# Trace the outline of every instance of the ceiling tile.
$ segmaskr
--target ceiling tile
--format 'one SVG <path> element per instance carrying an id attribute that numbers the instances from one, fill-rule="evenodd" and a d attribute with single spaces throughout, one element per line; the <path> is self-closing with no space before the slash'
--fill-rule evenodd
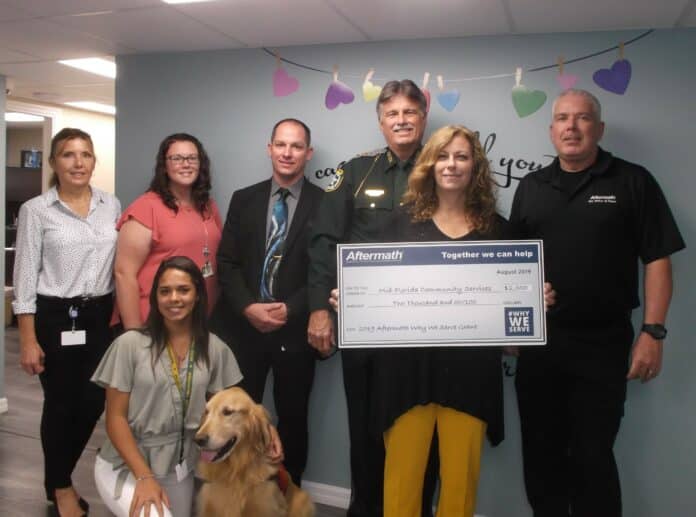
<path id="1" fill-rule="evenodd" d="M 87 85 L 109 83 L 108 79 L 100 76 L 69 67 L 51 61 L 38 64 L 34 63 L 30 64 L 0 64 L 0 74 L 8 76 L 15 77 L 19 83 L 26 81 L 35 83 Z"/>
<path id="2" fill-rule="evenodd" d="M 369 35 L 371 40 L 398 40 L 418 38 L 428 38 L 507 33 L 510 29 L 507 23 L 503 7 L 500 1 L 482 0 L 444 0 L 433 3 L 411 0 L 331 0 L 337 8 L 341 12 Z"/>
<path id="3" fill-rule="evenodd" d="M 0 48 L 0 64 L 5 63 L 20 63 L 37 61 L 39 59 L 37 57 L 32 55 L 3 48 Z"/>
<path id="4" fill-rule="evenodd" d="M 252 47 L 277 46 L 365 41 L 364 35 L 331 7 L 329 2 L 321 0 L 296 0 L 285 2 L 279 2 L 275 0 L 239 0 L 232 3 L 215 2 L 179 5 L 176 9 L 211 26 Z"/>
<path id="5" fill-rule="evenodd" d="M 0 0 L 0 21 L 7 21 L 27 19 L 34 17 L 34 14 L 27 11 L 21 8 L 21 5 L 16 2 L 4 0 Z"/>
<path id="6" fill-rule="evenodd" d="M 689 9 L 685 9 L 679 22 L 679 27 L 696 27 L 696 0 L 692 0 L 688 8 Z"/>
<path id="7" fill-rule="evenodd" d="M 56 24 L 43 20 L 35 19 L 26 21 L 12 22 L 0 22 L 0 48 L 19 50 L 44 59 L 74 58 L 98 55 L 113 55 L 123 52 L 124 48 L 111 42 L 100 39 L 72 30 L 67 29 Z M 32 34 L 40 34 L 42 37 L 31 37 Z"/>
<path id="8" fill-rule="evenodd" d="M 684 6 L 684 0 L 608 0 L 598 0 L 579 2 L 575 0 L 555 0 L 551 2 L 544 0 L 504 0 L 509 3 L 511 14 L 520 33 L 566 32 L 640 28 L 658 28 L 673 27 Z"/>
<path id="9" fill-rule="evenodd" d="M 241 44 L 182 13 L 161 4 L 157 7 L 122 11 L 86 17 L 64 16 L 53 19 L 67 27 L 78 29 L 98 37 L 126 45 L 130 50 L 124 53 L 167 51 L 188 51 L 225 48 L 238 48 Z"/>
<path id="10" fill-rule="evenodd" d="M 99 12 L 113 10 L 113 11 L 138 7 L 142 7 L 164 5 L 160 0 L 4 0 L 0 5 L 1 7 L 3 3 L 14 6 L 32 14 L 34 16 L 47 17 L 59 15 L 64 15 Z"/>

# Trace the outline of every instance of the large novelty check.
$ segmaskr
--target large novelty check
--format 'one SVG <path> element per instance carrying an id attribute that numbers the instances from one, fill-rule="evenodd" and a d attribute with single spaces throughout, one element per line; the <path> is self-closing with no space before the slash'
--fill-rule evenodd
<path id="1" fill-rule="evenodd" d="M 546 343 L 546 325 L 543 295 L 543 253 L 541 241 L 470 241 L 446 243 L 344 244 L 338 246 L 339 328 L 339 344 L 341 348 L 485 345 L 498 346 L 509 344 L 537 345 Z"/>

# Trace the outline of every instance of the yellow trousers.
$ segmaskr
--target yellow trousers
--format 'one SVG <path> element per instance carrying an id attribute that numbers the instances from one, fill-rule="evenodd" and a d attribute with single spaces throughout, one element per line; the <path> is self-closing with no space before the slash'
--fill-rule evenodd
<path id="1" fill-rule="evenodd" d="M 432 403 L 414 407 L 399 417 L 391 428 L 384 433 L 386 452 L 384 478 L 384 517 L 419 517 L 421 513 L 423 484 L 433 433 L 436 425 L 439 442 L 440 474 L 440 494 L 436 517 L 470 517 L 474 515 L 482 449 L 487 424 L 479 419 L 465 413 Z"/>

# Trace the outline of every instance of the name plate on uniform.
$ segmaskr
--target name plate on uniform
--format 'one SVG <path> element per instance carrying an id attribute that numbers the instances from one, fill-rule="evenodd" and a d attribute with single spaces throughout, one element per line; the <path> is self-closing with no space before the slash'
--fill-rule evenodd
<path id="1" fill-rule="evenodd" d="M 486 241 L 378 244 L 340 244 L 337 253 L 339 300 L 339 348 L 395 347 L 539 345 L 546 344 L 546 324 L 543 294 L 543 248 L 540 240 Z"/>

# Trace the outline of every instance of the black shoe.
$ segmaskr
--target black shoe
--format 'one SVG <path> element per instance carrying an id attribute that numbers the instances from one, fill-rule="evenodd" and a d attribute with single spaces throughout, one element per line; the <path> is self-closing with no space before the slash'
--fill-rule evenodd
<path id="1" fill-rule="evenodd" d="M 61 517 L 61 516 L 56 503 L 54 497 L 49 497 L 47 501 L 49 505 L 49 515 L 52 517 Z M 79 506 L 85 513 L 82 515 L 87 516 L 89 513 L 89 503 L 84 499 L 81 496 L 78 501 Z"/>

